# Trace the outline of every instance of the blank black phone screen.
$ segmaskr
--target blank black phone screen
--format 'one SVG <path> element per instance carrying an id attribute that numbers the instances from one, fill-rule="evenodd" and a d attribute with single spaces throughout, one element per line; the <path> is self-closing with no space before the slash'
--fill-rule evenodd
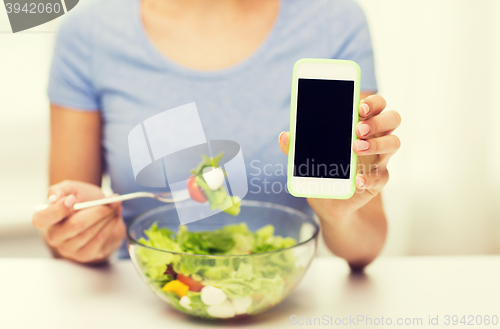
<path id="1" fill-rule="evenodd" d="M 294 168 L 294 176 L 303 177 L 349 179 L 350 175 L 354 90 L 354 81 L 311 79 L 300 78 L 298 82 L 295 147 Z"/>

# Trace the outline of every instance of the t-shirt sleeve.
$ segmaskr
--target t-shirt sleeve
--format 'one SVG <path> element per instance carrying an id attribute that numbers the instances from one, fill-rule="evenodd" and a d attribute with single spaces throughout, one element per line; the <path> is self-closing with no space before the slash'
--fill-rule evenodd
<path id="1" fill-rule="evenodd" d="M 50 71 L 48 89 L 48 96 L 51 103 L 61 106 L 75 109 L 83 111 L 95 111 L 99 110 L 98 94 L 93 83 L 93 42 L 91 34 L 92 30 L 88 19 L 82 19 L 81 15 L 68 15 L 61 25 L 57 33 Z"/>
<path id="2" fill-rule="evenodd" d="M 333 20 L 337 37 L 337 50 L 334 58 L 339 59 L 351 60 L 357 62 L 361 69 L 361 80 L 360 87 L 361 91 L 378 92 L 377 83 L 375 74 L 374 57 L 370 33 L 366 17 L 360 6 L 352 0 L 338 0 L 332 2 L 338 5 L 334 13 Z"/>

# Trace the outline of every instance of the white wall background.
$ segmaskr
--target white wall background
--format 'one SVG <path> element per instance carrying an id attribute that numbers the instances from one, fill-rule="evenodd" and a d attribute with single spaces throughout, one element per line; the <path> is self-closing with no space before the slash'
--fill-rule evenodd
<path id="1" fill-rule="evenodd" d="M 500 122 L 500 104 L 496 96 L 499 89 L 500 27 L 498 17 L 500 2 L 496 0 L 423 0 L 419 1 L 401 0 L 359 0 L 365 10 L 372 30 L 381 94 L 386 97 L 390 108 L 400 111 L 404 122 L 397 133 L 401 138 L 403 146 L 390 165 L 392 178 L 385 192 L 386 209 L 390 219 L 390 233 L 385 253 L 390 255 L 409 254 L 471 254 L 500 252 L 500 225 L 499 194 L 500 176 L 496 168 L 500 161 L 496 122 Z"/>
<path id="2" fill-rule="evenodd" d="M 500 175 L 496 167 L 500 164 L 500 148 L 496 132 L 500 130 L 500 99 L 496 96 L 500 88 L 500 23 L 497 18 L 500 8 L 500 0 L 358 0 L 364 9 L 370 23 L 375 51 L 380 92 L 388 101 L 388 108 L 398 110 L 403 118 L 403 124 L 397 132 L 402 141 L 402 148 L 390 163 L 391 180 L 384 193 L 385 203 L 391 229 L 384 255 L 449 254 L 484 254 L 500 252 Z M 24 33 L 11 34 L 6 14 L 2 7 L 0 11 L 0 236 L 29 233 L 33 205 L 44 201 L 47 179 L 48 125 L 48 102 L 45 95 L 53 37 L 59 21 L 48 23 Z"/>
<path id="3" fill-rule="evenodd" d="M 54 34 L 59 22 L 56 20 L 20 33 L 12 34 L 5 8 L 2 3 L 0 7 L 0 233 L 12 230 L 17 231 L 29 228 L 34 205 L 44 201 L 47 186 L 49 125 L 48 101 L 45 94 L 48 78 L 48 72 Z"/>

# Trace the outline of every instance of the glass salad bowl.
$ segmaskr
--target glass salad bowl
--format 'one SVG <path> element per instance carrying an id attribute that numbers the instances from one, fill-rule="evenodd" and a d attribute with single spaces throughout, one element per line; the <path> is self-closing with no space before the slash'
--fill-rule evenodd
<path id="1" fill-rule="evenodd" d="M 241 204 L 241 212 L 237 217 L 221 212 L 210 217 L 180 226 L 176 208 L 172 205 L 162 206 L 140 215 L 129 224 L 127 229 L 129 252 L 135 268 L 149 288 L 162 300 L 177 310 L 193 316 L 212 319 L 226 319 L 261 313 L 275 306 L 285 299 L 295 288 L 307 270 L 316 250 L 319 228 L 313 218 L 291 208 L 270 203 L 243 200 Z M 195 217 L 199 213 L 201 204 L 191 201 L 176 204 L 184 213 L 191 212 Z"/>

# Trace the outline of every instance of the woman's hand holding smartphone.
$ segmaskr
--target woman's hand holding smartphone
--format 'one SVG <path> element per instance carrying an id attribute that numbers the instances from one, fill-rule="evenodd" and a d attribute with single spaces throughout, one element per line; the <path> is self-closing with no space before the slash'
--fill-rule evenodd
<path id="1" fill-rule="evenodd" d="M 400 139 L 392 133 L 401 123 L 400 115 L 395 111 L 384 111 L 387 102 L 381 95 L 362 94 L 363 99 L 359 102 L 359 77 L 340 67 L 337 71 L 335 65 L 353 65 L 344 61 L 332 61 L 312 60 L 313 65 L 302 71 L 294 70 L 294 79 L 295 96 L 292 88 L 292 113 L 291 118 L 292 136 L 287 132 L 280 133 L 279 140 L 281 149 L 289 158 L 288 185 L 292 195 L 308 197 L 308 201 L 320 219 L 326 243 L 333 253 L 347 260 L 353 268 L 362 268 L 374 260 L 382 248 L 386 238 L 387 224 L 379 193 L 388 181 L 387 164 L 390 158 L 400 147 Z M 298 166 L 303 165 L 307 161 L 307 172 L 299 172 Z M 333 64 L 330 68 L 320 65 L 325 62 Z M 301 61 L 310 64 L 311 60 Z M 298 192 L 298 186 L 304 189 Z"/>
<path id="2" fill-rule="evenodd" d="M 355 132 L 358 139 L 353 142 L 352 150 L 357 156 L 358 169 L 355 181 L 357 191 L 348 200 L 342 200 L 322 198 L 329 207 L 329 216 L 340 219 L 362 207 L 380 192 L 388 181 L 389 176 L 387 168 L 387 164 L 390 158 L 400 148 L 400 139 L 391 133 L 399 126 L 401 120 L 400 115 L 395 111 L 383 111 L 387 105 L 385 99 L 379 95 L 371 95 L 360 102 L 359 111 L 359 122 L 356 126 Z M 284 132 L 279 135 L 280 147 L 284 154 L 288 155 L 290 136 L 289 132 Z M 323 153 L 332 152 L 332 145 L 322 145 Z M 318 199 L 311 203 L 319 205 L 323 204 Z"/>

